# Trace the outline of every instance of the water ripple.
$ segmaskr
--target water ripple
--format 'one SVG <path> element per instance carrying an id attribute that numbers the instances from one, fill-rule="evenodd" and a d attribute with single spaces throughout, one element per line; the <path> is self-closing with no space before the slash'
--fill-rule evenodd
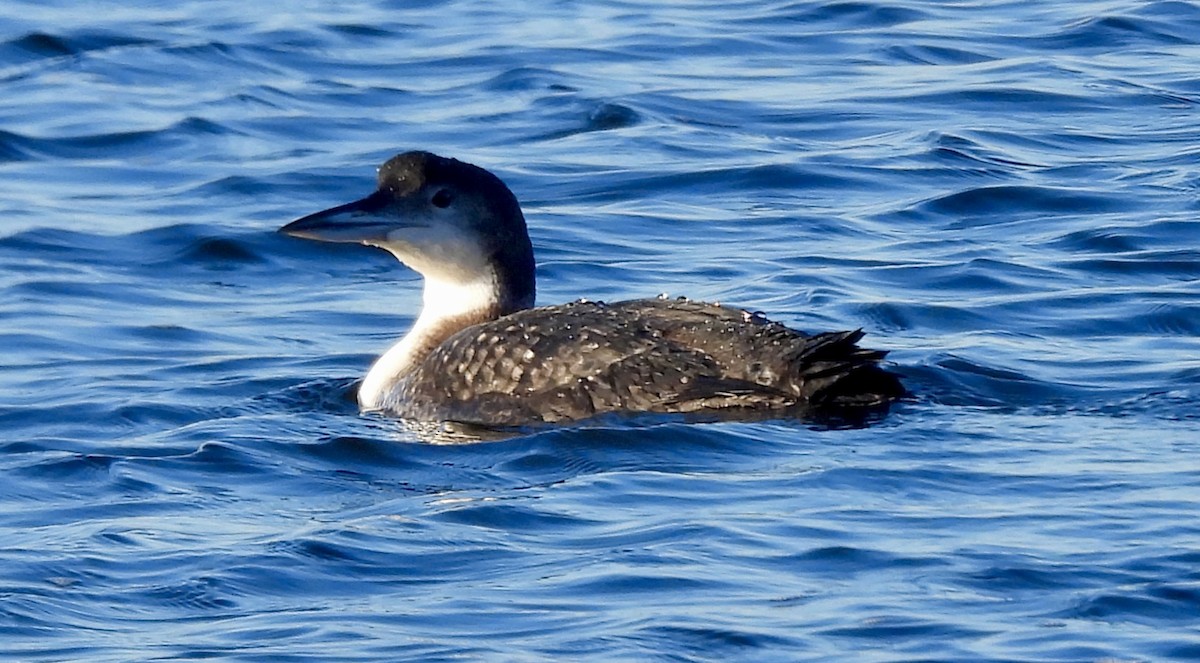
<path id="1" fill-rule="evenodd" d="M 0 20 L 0 214 L 0 339 L 6 351 L 0 366 L 0 626 L 8 655 L 26 661 L 170 658 L 408 660 L 746 659 L 1195 660 L 1196 539 L 1200 308 L 1195 48 L 1200 24 L 1196 3 L 1158 0 L 1136 4 L 821 2 L 470 4 L 436 1 L 294 6 L 284 13 L 231 2 L 92 7 L 19 1 Z M 421 300 L 416 277 L 381 251 L 297 242 L 274 232 L 289 219 L 368 193 L 379 161 L 404 148 L 429 148 L 495 169 L 522 199 L 538 253 L 540 301 L 684 294 L 745 305 L 803 329 L 864 328 L 914 394 L 888 415 L 855 427 L 775 420 L 726 424 L 646 418 L 480 436 L 451 425 L 429 429 L 358 414 L 354 390 L 373 358 L 411 324 Z"/>

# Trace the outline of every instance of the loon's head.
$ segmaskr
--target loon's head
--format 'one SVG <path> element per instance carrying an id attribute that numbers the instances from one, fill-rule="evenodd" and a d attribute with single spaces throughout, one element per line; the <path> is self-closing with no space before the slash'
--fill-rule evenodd
<path id="1" fill-rule="evenodd" d="M 515 196 L 501 180 L 486 170 L 467 163 L 421 151 L 411 151 L 392 157 L 379 170 L 377 191 L 362 199 L 300 218 L 281 228 L 280 232 L 297 237 L 332 242 L 354 242 L 383 248 L 430 281 L 445 284 L 466 284 L 495 279 L 498 302 L 503 312 L 533 306 L 535 270 L 532 248 L 521 209 Z"/>

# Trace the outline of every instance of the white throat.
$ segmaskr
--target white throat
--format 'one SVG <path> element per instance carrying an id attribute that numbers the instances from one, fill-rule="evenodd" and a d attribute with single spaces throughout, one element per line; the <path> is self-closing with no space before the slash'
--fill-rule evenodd
<path id="1" fill-rule="evenodd" d="M 479 321 L 490 312 L 498 309 L 499 298 L 496 275 L 490 271 L 483 276 L 468 283 L 427 278 L 424 282 L 422 311 L 410 331 L 375 362 L 362 383 L 358 396 L 360 407 L 365 410 L 377 410 L 386 408 L 389 395 L 397 385 L 431 350 L 456 331 L 464 320 Z"/>

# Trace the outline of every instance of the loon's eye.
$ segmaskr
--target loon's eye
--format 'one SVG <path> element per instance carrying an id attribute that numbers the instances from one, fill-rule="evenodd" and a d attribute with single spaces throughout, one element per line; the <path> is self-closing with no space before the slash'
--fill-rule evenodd
<path id="1" fill-rule="evenodd" d="M 438 208 L 446 208 L 451 204 L 453 197 L 451 193 L 448 189 L 440 189 L 435 193 L 431 199 L 431 203 Z"/>

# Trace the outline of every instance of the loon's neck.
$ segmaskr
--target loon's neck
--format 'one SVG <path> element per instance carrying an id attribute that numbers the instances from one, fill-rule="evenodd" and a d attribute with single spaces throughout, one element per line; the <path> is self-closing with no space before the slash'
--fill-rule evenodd
<path id="1" fill-rule="evenodd" d="M 454 334 L 469 326 L 496 319 L 504 315 L 533 306 L 532 293 L 525 295 L 506 290 L 494 270 L 469 282 L 449 281 L 427 278 L 424 283 L 422 311 L 410 331 L 375 362 L 360 387 L 358 398 L 361 407 L 367 411 L 385 408 L 387 396 L 397 384 L 436 348 Z"/>

